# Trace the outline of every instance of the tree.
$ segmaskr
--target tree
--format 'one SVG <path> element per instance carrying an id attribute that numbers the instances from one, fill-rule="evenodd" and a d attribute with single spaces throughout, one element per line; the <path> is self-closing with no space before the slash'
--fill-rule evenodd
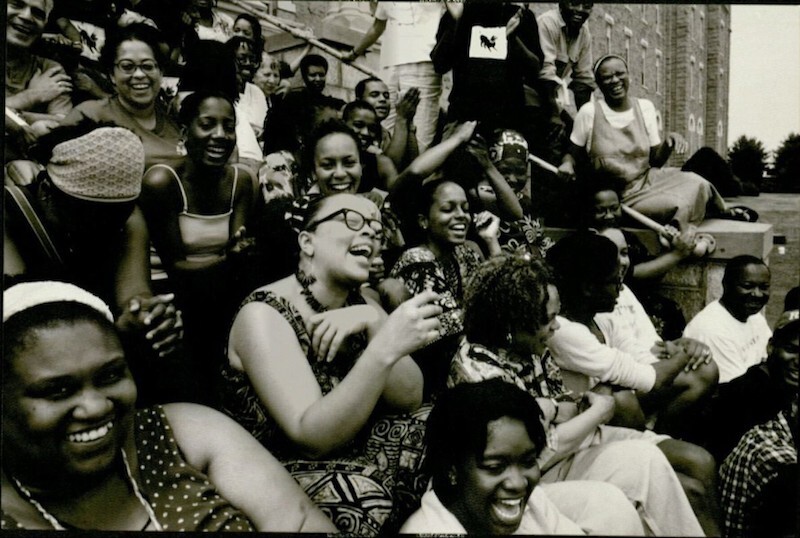
<path id="1" fill-rule="evenodd" d="M 761 183 L 762 176 L 766 166 L 766 161 L 767 153 L 764 148 L 762 142 L 755 138 L 748 138 L 742 134 L 733 144 L 728 152 L 728 156 L 732 171 L 736 176 L 744 182 L 748 182 L 758 187 Z"/>
<path id="2" fill-rule="evenodd" d="M 783 192 L 800 192 L 800 134 L 792 133 L 782 142 L 775 154 L 774 170 L 776 178 L 776 186 L 778 191 Z"/>

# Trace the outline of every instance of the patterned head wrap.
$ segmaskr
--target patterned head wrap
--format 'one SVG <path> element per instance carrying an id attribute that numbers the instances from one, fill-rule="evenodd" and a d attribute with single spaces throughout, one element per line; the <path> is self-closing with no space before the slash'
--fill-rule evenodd
<path id="1" fill-rule="evenodd" d="M 494 144 L 489 149 L 489 155 L 492 162 L 496 163 L 509 158 L 516 158 L 526 162 L 528 157 L 528 144 L 524 137 L 516 131 L 512 130 L 503 130 L 497 132 Z"/>
<path id="2" fill-rule="evenodd" d="M 285 213 L 284 218 L 294 232 L 298 234 L 305 229 L 309 216 L 309 207 L 315 202 L 324 197 L 322 194 L 307 194 L 293 199 L 289 207 Z"/>
<path id="3" fill-rule="evenodd" d="M 145 161 L 144 150 L 141 140 L 132 132 L 118 127 L 101 127 L 79 137 L 60 143 L 53 148 L 52 155 L 47 165 L 47 172 L 54 185 L 67 194 L 76 198 L 98 202 L 122 202 L 135 200 L 140 194 Z"/>
<path id="4" fill-rule="evenodd" d="M 104 315 L 112 324 L 114 320 L 110 309 L 100 298 L 72 284 L 56 281 L 39 281 L 16 284 L 3 293 L 3 323 L 14 315 L 39 305 L 51 303 L 66 302 L 76 302 L 88 306 Z"/>

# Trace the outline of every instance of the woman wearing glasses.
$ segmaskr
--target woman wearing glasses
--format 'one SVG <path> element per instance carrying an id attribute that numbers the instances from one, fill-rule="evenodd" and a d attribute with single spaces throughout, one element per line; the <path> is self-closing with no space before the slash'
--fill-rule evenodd
<path id="1" fill-rule="evenodd" d="M 157 163 L 145 172 L 140 203 L 146 218 L 152 241 L 169 278 L 169 291 L 174 292 L 184 314 L 186 343 L 192 360 L 196 365 L 192 370 L 200 375 L 202 402 L 214 404 L 212 380 L 217 378 L 225 335 L 235 304 L 228 304 L 234 276 L 229 257 L 241 251 L 243 231 L 252 199 L 252 181 L 246 170 L 227 164 L 236 144 L 234 104 L 223 93 L 199 92 L 191 94 L 183 100 L 179 117 L 186 157 L 175 167 Z"/>
<path id="2" fill-rule="evenodd" d="M 68 125 L 79 123 L 86 117 L 97 123 L 108 123 L 129 129 L 139 136 L 144 146 L 146 167 L 160 162 L 175 167 L 182 159 L 182 152 L 179 145 L 180 129 L 168 116 L 165 108 L 158 100 L 162 77 L 162 67 L 165 61 L 159 45 L 163 38 L 155 28 L 136 22 L 108 36 L 100 55 L 100 63 L 107 71 L 115 90 L 115 95 L 99 100 L 87 101 L 75 107 L 61 123 Z"/>
<path id="3" fill-rule="evenodd" d="M 353 194 L 335 194 L 328 196 L 296 199 L 289 214 L 290 223 L 297 233 L 298 260 L 297 273 L 255 290 L 242 304 L 229 334 L 227 363 L 223 369 L 223 409 L 280 458 L 310 496 L 342 530 L 371 536 L 408 516 L 426 483 L 418 471 L 426 410 L 420 410 L 423 376 L 409 354 L 438 337 L 440 307 L 431 304 L 438 296 L 430 291 L 405 302 L 388 317 L 379 304 L 362 294 L 361 286 L 368 281 L 371 262 L 378 253 L 383 229 L 380 212 L 370 200 Z"/>

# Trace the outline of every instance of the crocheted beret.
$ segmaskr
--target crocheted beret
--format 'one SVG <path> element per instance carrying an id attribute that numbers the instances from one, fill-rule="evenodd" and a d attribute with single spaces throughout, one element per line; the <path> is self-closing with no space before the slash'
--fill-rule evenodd
<path id="1" fill-rule="evenodd" d="M 82 199 L 101 202 L 121 202 L 135 200 L 140 194 L 145 161 L 144 150 L 141 140 L 129 130 L 117 127 L 101 127 L 84 135 L 61 143 L 54 147 L 51 157 L 47 165 L 47 171 L 54 185 L 67 194 Z"/>

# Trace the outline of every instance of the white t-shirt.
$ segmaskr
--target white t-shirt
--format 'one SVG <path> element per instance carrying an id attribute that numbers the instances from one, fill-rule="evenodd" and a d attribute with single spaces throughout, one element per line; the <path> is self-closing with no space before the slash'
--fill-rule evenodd
<path id="1" fill-rule="evenodd" d="M 229 15 L 220 12 L 215 9 L 212 12 L 212 26 L 208 27 L 202 25 L 196 24 L 195 28 L 198 38 L 202 40 L 213 40 L 225 43 L 233 34 L 234 21 Z"/>
<path id="2" fill-rule="evenodd" d="M 421 62 L 431 62 L 430 54 L 436 42 L 436 33 L 444 8 L 441 2 L 418 2 L 379 2 L 375 14 L 375 19 L 386 20 L 386 27 L 382 37 L 380 65 L 384 67 Z"/>
<path id="3" fill-rule="evenodd" d="M 267 103 L 266 98 L 262 90 L 254 84 L 246 83 L 244 92 L 240 94 L 235 107 L 236 109 L 237 118 L 243 118 L 247 120 L 257 135 L 262 132 L 267 112 Z"/>
<path id="4" fill-rule="evenodd" d="M 562 514 L 554 504 L 548 498 L 542 486 L 537 486 L 533 490 L 524 510 L 520 526 L 513 534 L 548 535 L 584 535 L 583 530 L 575 523 Z M 410 517 L 400 529 L 401 534 L 466 534 L 466 530 L 456 517 L 440 501 L 433 490 L 429 489 L 423 496 L 421 500 L 421 507 L 415 512 Z"/>
<path id="5" fill-rule="evenodd" d="M 684 336 L 698 340 L 709 346 L 719 370 L 719 383 L 725 383 L 742 375 L 752 366 L 759 364 L 767 358 L 767 345 L 772 333 L 763 314 L 759 313 L 751 316 L 744 322 L 737 320 L 718 300 L 709 304 L 688 323 L 684 332 Z"/>
<path id="6" fill-rule="evenodd" d="M 627 285 L 623 284 L 613 312 L 607 313 L 599 313 L 595 315 L 594 320 L 606 338 L 606 342 L 613 347 L 626 351 L 637 357 L 640 362 L 649 363 L 657 362 L 658 358 L 649 351 L 655 344 L 662 341 L 644 308 Z"/>
<path id="7" fill-rule="evenodd" d="M 591 143 L 595 112 L 595 101 L 599 102 L 603 112 L 610 125 L 618 129 L 622 129 L 632 122 L 635 117 L 633 107 L 623 112 L 617 112 L 609 108 L 602 98 L 598 100 L 592 99 L 581 107 L 575 118 L 572 132 L 570 136 L 570 141 L 580 147 L 585 147 L 588 152 L 591 148 Z M 646 99 L 638 99 L 651 147 L 661 143 L 655 106 L 652 102 Z"/>

